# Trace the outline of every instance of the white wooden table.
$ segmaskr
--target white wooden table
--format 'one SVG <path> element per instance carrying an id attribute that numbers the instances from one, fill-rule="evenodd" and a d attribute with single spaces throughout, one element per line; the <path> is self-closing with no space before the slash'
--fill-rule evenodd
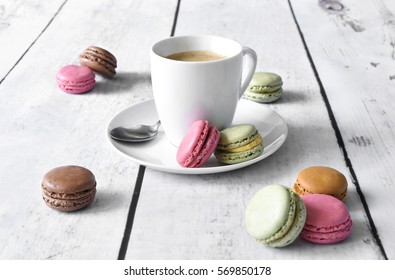
<path id="1" fill-rule="evenodd" d="M 93 1 L 59 0 L 47 1 L 0 0 L 0 259 L 323 259 L 395 259 L 395 160 L 395 101 L 395 0 L 341 0 L 337 1 L 299 0 L 226 0 L 167 0 Z M 285 143 L 275 154 L 254 165 L 236 171 L 209 175 L 180 175 L 152 170 L 120 156 L 110 146 L 106 136 L 106 126 L 115 114 L 125 108 L 152 97 L 150 77 L 149 48 L 157 40 L 173 35 L 208 34 L 228 37 L 256 50 L 258 57 L 257 71 L 272 71 L 282 75 L 284 82 L 284 96 L 277 102 L 266 106 L 280 114 L 288 124 L 289 134 Z M 244 212 L 247 203 L 255 191 L 267 184 L 276 183 L 292 186 L 300 170 L 311 165 L 328 165 L 346 174 L 349 184 L 349 193 L 346 202 L 354 222 L 353 234 L 344 242 L 332 245 L 315 245 L 299 239 L 292 245 L 282 249 L 272 249 L 259 244 L 247 234 L 244 224 Z M 95 174 L 98 184 L 97 196 L 89 208 L 73 213 L 62 213 L 48 208 L 42 201 L 40 183 L 44 174 L 53 167 L 75 163 L 87 167 Z M 68 64 L 78 64 L 78 54 L 89 45 L 98 45 L 111 51 L 118 59 L 117 75 L 112 81 L 97 76 L 97 85 L 91 93 L 78 96 L 63 93 L 56 87 L 55 76 L 59 68 Z"/>

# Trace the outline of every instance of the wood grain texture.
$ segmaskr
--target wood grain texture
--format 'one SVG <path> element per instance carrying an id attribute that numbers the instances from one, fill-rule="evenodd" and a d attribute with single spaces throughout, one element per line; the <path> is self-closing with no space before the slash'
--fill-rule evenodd
<path id="1" fill-rule="evenodd" d="M 183 0 L 181 4 L 175 35 L 198 34 L 209 34 L 230 37 L 254 49 L 258 55 L 257 71 L 272 71 L 282 75 L 284 83 L 284 96 L 277 102 L 267 106 L 279 113 L 286 121 L 289 127 L 289 135 L 283 147 L 273 155 L 259 163 L 241 170 L 221 174 L 194 176 L 185 176 L 163 173 L 147 169 L 140 196 L 130 242 L 126 257 L 130 259 L 326 259 L 378 259 L 383 258 L 370 233 L 367 218 L 340 149 L 315 77 L 296 27 L 287 1 L 191 1 Z M 349 194 L 346 202 L 354 222 L 354 228 L 351 237 L 342 243 L 328 246 L 321 246 L 298 240 L 292 245 L 281 250 L 268 248 L 254 241 L 247 233 L 244 223 L 245 208 L 249 200 L 255 192 L 265 185 L 275 183 L 292 186 L 299 172 L 304 168 L 313 165 L 326 165 L 337 169 L 345 174 L 349 183 Z"/>
<path id="2" fill-rule="evenodd" d="M 48 24 L 51 20 L 62 7 L 64 0 L 51 1 L 48 3 L 39 0 L 25 1 L 15 0 L 17 1 L 2 1 L 0 4 L 0 51 L 1 55 L 0 66 L 0 84 L 10 70 L 21 58 L 26 51 L 35 41 L 45 29 Z"/>
<path id="3" fill-rule="evenodd" d="M 149 47 L 155 41 L 170 34 L 176 2 L 158 3 L 154 1 L 123 1 L 115 3 L 111 1 L 82 1 L 69 0 L 40 37 L 11 72 L 0 86 L 0 176 L 2 183 L 0 190 L 0 259 L 117 259 L 138 169 L 138 165 L 122 158 L 111 148 L 106 137 L 106 126 L 115 113 L 136 102 L 152 97 L 149 72 Z M 75 164 L 87 167 L 95 174 L 97 182 L 97 196 L 89 208 L 73 213 L 61 213 L 48 208 L 42 201 L 40 183 L 43 175 L 51 168 L 69 164 Z M 56 85 L 55 76 L 59 68 L 68 64 L 78 64 L 79 52 L 91 45 L 98 45 L 112 52 L 119 60 L 116 77 L 111 80 L 96 76 L 97 85 L 92 92 L 82 95 L 72 95 L 61 92 Z M 42 11 L 40 4 L 25 18 L 34 17 Z M 17 47 L 13 53 L 19 55 L 29 47 L 25 44 Z M 16 34 L 24 34 L 26 28 L 22 25 L 13 29 Z M 1 63 L 4 73 L 12 66 Z M 51 19 L 48 15 L 40 24 L 44 25 Z M 8 53 L 1 53 L 1 62 L 7 57 Z M 7 1 L 6 7 L 13 7 L 13 1 Z"/>
<path id="4" fill-rule="evenodd" d="M 326 93 L 342 135 L 347 152 L 356 174 L 356 178 L 365 197 L 384 248 L 389 259 L 395 259 L 395 247 L 393 243 L 393 238 L 395 231 L 395 224 L 388 221 L 388 213 L 395 213 L 395 163 L 394 159 L 395 151 L 394 139 L 395 133 L 395 104 L 392 100 L 395 92 L 395 1 L 377 0 L 360 1 L 352 0 L 342 1 L 320 1 L 321 5 L 313 1 L 292 1 L 297 17 Z M 340 7 L 336 10 L 330 9 L 331 5 Z"/>

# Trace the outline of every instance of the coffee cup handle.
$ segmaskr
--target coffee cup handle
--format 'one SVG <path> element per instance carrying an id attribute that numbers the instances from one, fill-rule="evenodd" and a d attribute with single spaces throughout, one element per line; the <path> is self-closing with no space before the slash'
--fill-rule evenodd
<path id="1" fill-rule="evenodd" d="M 246 90 L 255 72 L 257 63 L 257 56 L 255 51 L 250 48 L 246 47 L 243 46 L 242 52 L 243 56 L 243 75 L 242 82 L 239 94 L 239 98 L 241 98 Z"/>

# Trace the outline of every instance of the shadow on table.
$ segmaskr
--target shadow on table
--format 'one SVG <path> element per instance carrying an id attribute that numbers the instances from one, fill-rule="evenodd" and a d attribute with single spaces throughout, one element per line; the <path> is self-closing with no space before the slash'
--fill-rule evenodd
<path id="1" fill-rule="evenodd" d="M 91 211 L 93 210 L 96 212 L 103 212 L 114 211 L 120 207 L 122 206 L 121 200 L 124 199 L 122 194 L 121 193 L 113 192 L 110 193 L 103 190 L 98 190 L 94 199 L 93 203 L 89 207 Z"/>
<path id="2" fill-rule="evenodd" d="M 292 103 L 297 102 L 306 102 L 309 98 L 309 96 L 305 93 L 307 92 L 300 92 L 296 91 L 284 90 L 282 97 L 278 100 L 277 99 L 276 104 Z"/>
<path id="3" fill-rule="evenodd" d="M 129 92 L 135 87 L 145 84 L 151 87 L 151 77 L 150 73 L 146 72 L 119 72 L 111 79 L 105 78 L 97 75 L 96 82 L 96 86 L 92 92 L 100 94 L 108 94 L 123 93 Z"/>

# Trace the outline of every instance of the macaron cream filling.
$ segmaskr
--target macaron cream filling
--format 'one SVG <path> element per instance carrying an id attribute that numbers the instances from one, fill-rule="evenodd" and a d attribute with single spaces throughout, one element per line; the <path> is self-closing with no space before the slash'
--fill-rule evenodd
<path id="1" fill-rule="evenodd" d="M 256 146 L 260 145 L 262 142 L 262 138 L 259 133 L 256 133 L 255 136 L 256 138 L 251 142 L 243 146 L 236 148 L 225 150 L 228 152 L 235 153 L 239 152 L 243 152 L 251 149 L 255 147 Z"/>

